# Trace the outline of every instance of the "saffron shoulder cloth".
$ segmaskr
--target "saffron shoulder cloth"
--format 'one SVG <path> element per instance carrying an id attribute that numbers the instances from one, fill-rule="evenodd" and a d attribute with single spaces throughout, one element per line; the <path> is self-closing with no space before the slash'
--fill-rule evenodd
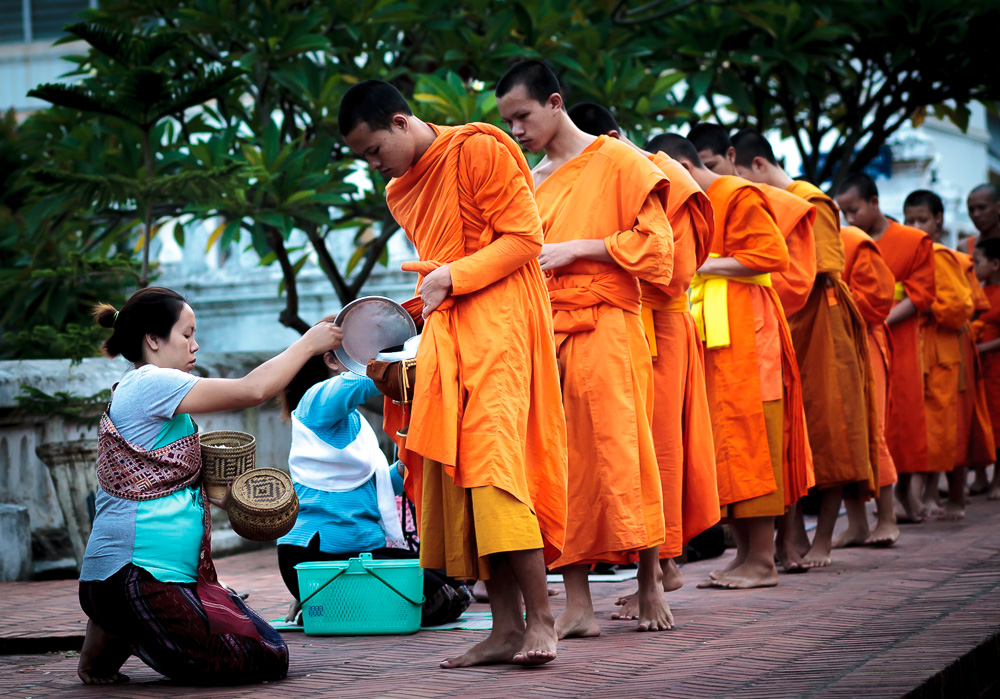
<path id="1" fill-rule="evenodd" d="M 199 483 L 202 491 L 204 531 L 199 558 L 196 592 L 204 608 L 212 634 L 235 634 L 259 639 L 259 634 L 252 620 L 234 604 L 228 591 L 219 584 L 211 555 L 211 527 L 210 508 L 204 488 L 200 482 L 202 469 L 200 434 L 196 432 L 157 449 L 147 450 L 126 440 L 118 431 L 105 410 L 99 428 L 97 474 L 100 487 L 114 497 L 136 501 L 147 501 L 168 495 Z"/>

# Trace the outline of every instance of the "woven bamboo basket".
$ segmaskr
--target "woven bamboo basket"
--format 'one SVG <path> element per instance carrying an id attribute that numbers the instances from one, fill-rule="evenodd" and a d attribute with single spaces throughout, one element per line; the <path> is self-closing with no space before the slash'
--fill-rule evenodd
<path id="1" fill-rule="evenodd" d="M 209 497 L 222 499 L 228 485 L 245 472 L 255 468 L 256 441 L 253 435 L 238 431 L 214 431 L 202 434 L 200 438 L 203 467 L 203 480 Z"/>
<path id="2" fill-rule="evenodd" d="M 288 533 L 294 525 L 298 512 L 298 501 L 290 476 L 283 471 L 272 468 L 258 468 L 244 473 L 237 477 L 233 483 L 228 508 L 229 520 L 234 531 L 244 538 L 256 541 L 267 541 L 276 539 Z"/>

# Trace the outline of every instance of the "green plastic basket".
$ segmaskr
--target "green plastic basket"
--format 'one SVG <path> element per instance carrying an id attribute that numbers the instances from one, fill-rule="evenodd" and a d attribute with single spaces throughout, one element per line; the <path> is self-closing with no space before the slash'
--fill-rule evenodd
<path id="1" fill-rule="evenodd" d="M 295 566 L 298 575 L 304 632 L 308 635 L 354 635 L 411 634 L 419 630 L 423 601 L 423 577 L 418 560 L 373 560 L 370 553 L 363 553 L 358 557 L 345 561 L 301 563 Z"/>

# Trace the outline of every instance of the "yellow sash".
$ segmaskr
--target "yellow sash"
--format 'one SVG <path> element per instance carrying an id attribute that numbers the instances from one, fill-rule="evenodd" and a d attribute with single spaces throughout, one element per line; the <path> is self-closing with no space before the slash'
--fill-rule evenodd
<path id="1" fill-rule="evenodd" d="M 691 312 L 702 340 L 709 349 L 728 347 L 730 343 L 727 292 L 729 282 L 771 287 L 771 273 L 763 273 L 751 276 L 733 277 L 709 274 L 696 273 L 692 280 L 690 289 L 691 297 Z M 709 257 L 721 257 L 713 252 Z"/>
<path id="2" fill-rule="evenodd" d="M 896 282 L 894 286 L 894 301 L 898 303 L 907 297 L 904 286 L 903 282 Z"/>
<path id="3" fill-rule="evenodd" d="M 682 297 L 673 298 L 667 303 L 659 303 L 654 306 L 644 302 L 641 308 L 641 315 L 648 345 L 650 350 L 651 358 L 655 359 L 658 355 L 653 314 L 654 311 L 663 312 L 689 312 L 689 302 L 687 296 L 680 296 Z"/>

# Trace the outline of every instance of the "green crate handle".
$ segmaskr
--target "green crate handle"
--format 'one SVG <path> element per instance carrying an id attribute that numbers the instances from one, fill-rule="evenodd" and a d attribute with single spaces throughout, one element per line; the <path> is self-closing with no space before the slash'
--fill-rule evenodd
<path id="1" fill-rule="evenodd" d="M 341 575 L 350 570 L 356 572 L 364 572 L 374 577 L 396 594 L 411 604 L 419 606 L 423 604 L 426 599 L 422 594 L 419 601 L 412 600 L 372 570 L 368 569 L 363 562 L 371 561 L 372 557 L 370 553 L 362 553 L 359 557 L 350 559 L 347 567 L 337 572 L 325 583 L 300 602 L 300 607 L 304 607 L 307 602 L 320 592 Z"/>

